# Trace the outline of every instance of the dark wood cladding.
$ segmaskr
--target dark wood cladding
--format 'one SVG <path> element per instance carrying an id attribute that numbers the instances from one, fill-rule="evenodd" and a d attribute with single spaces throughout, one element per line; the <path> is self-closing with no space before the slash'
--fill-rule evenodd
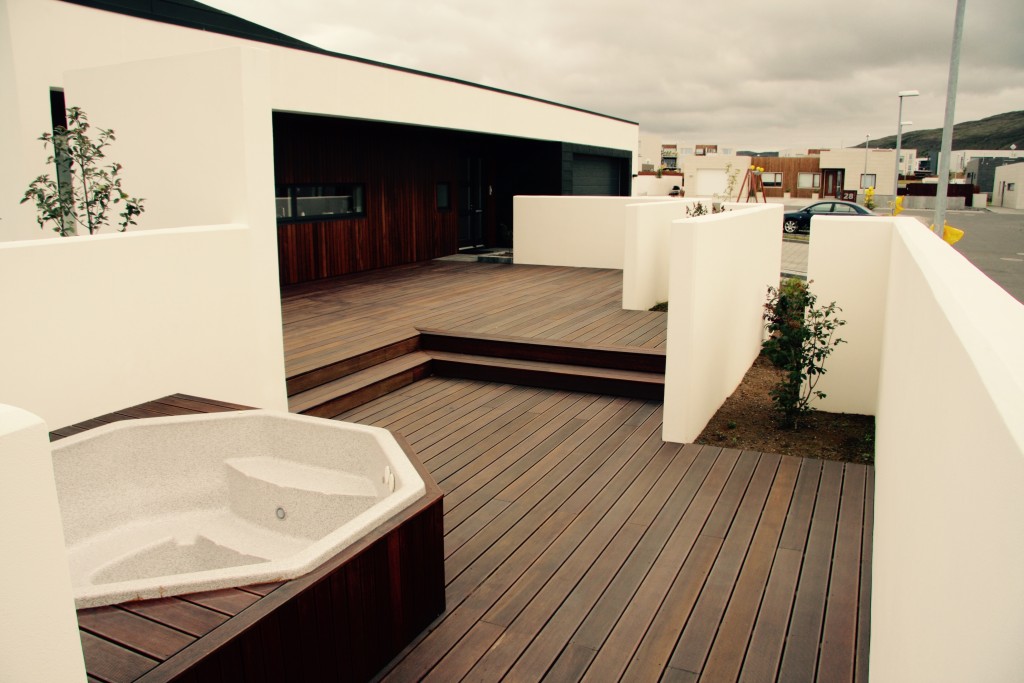
<path id="1" fill-rule="evenodd" d="M 820 197 L 821 189 L 798 189 L 798 174 L 802 172 L 815 173 L 820 173 L 820 156 L 806 156 L 802 157 L 753 157 L 751 164 L 764 168 L 766 172 L 781 172 L 783 176 L 782 187 L 765 187 L 765 193 L 766 197 L 783 197 L 786 192 L 790 193 L 790 198 L 812 199 L 812 193 L 817 193 Z"/>
<path id="2" fill-rule="evenodd" d="M 429 259 L 457 251 L 457 210 L 439 211 L 436 206 L 436 183 L 447 182 L 455 189 L 458 178 L 458 157 L 437 131 L 429 135 L 417 134 L 419 129 L 321 117 L 276 114 L 274 120 L 276 184 L 364 183 L 365 189 L 365 217 L 279 224 L 279 263 L 282 283 L 294 283 Z"/>
<path id="3" fill-rule="evenodd" d="M 279 268 L 281 284 L 293 284 L 430 259 L 457 252 L 466 160 L 479 160 L 482 171 L 482 209 L 484 240 L 487 245 L 510 245 L 513 195 L 520 194 L 559 194 L 559 143 L 499 137 L 451 130 L 283 113 L 274 113 L 275 182 L 279 185 L 361 183 L 365 186 L 365 215 L 358 218 L 278 223 Z M 439 210 L 436 203 L 437 183 L 448 183 L 451 209 Z"/>

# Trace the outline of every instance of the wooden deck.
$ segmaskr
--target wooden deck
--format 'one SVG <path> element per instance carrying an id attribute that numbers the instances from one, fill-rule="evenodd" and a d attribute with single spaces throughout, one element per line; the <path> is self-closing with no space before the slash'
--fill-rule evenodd
<path id="1" fill-rule="evenodd" d="M 866 681 L 868 655 L 873 484 L 873 467 L 661 442 L 662 404 L 652 401 L 434 376 L 411 384 L 341 414 L 338 418 L 387 427 L 405 436 L 443 491 L 447 612 L 380 673 L 382 680 Z M 661 349 L 665 341 L 665 314 L 620 310 L 621 271 L 431 262 L 287 288 L 282 292 L 287 372 L 291 377 L 412 339 L 417 328 L 563 341 L 586 345 Z M 150 657 L 140 644 L 118 644 L 125 651 Z"/>
<path id="2" fill-rule="evenodd" d="M 383 673 L 384 680 L 799 681 L 865 681 L 868 649 L 873 467 L 661 442 L 661 404 L 626 399 L 432 377 L 347 413 L 341 418 L 386 427 L 405 435 L 445 493 L 447 613 Z"/>
<path id="3" fill-rule="evenodd" d="M 621 271 L 614 270 L 432 261 L 282 288 L 286 370 L 289 377 L 406 339 L 420 328 L 577 342 L 591 345 L 660 348 L 665 345 L 666 315 L 655 312 L 621 310 Z"/>

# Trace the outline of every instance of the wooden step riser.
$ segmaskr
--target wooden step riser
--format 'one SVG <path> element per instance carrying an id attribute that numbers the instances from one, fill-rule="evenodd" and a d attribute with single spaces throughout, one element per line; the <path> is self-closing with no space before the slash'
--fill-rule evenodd
<path id="1" fill-rule="evenodd" d="M 658 382 L 642 381 L 565 373 L 559 372 L 556 367 L 548 370 L 514 368 L 481 363 L 434 359 L 433 364 L 433 373 L 438 376 L 453 377 L 491 382 L 531 386 L 560 390 L 618 396 L 654 401 L 664 401 L 664 384 Z"/>
<path id="2" fill-rule="evenodd" d="M 413 368 L 328 400 L 315 406 L 302 411 L 302 414 L 326 418 L 332 418 L 342 413 L 376 399 L 398 389 L 428 377 L 432 374 L 430 363 L 424 363 Z"/>
<path id="3" fill-rule="evenodd" d="M 665 354 L 661 351 L 650 350 L 598 348 L 566 342 L 512 339 L 493 336 L 443 332 L 435 330 L 420 330 L 420 348 L 425 351 L 435 351 L 520 360 L 665 374 Z"/>
<path id="4" fill-rule="evenodd" d="M 419 349 L 419 334 L 395 343 L 334 363 L 288 378 L 286 383 L 288 396 L 292 396 L 335 380 L 413 352 Z"/>

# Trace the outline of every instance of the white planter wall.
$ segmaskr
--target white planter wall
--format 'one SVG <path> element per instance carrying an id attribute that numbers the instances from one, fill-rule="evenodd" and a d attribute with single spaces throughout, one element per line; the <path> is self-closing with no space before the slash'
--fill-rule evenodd
<path id="1" fill-rule="evenodd" d="M 697 437 L 717 410 L 739 384 L 759 352 L 763 333 L 761 314 L 768 285 L 778 286 L 781 255 L 781 224 L 783 209 L 782 205 L 762 204 L 740 210 L 672 222 L 670 244 L 669 306 L 663 440 L 673 442 L 691 442 Z"/>

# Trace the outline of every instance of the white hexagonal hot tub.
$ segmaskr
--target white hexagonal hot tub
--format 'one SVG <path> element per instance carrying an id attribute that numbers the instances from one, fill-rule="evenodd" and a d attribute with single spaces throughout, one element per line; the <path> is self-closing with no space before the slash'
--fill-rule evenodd
<path id="1" fill-rule="evenodd" d="M 76 602 L 78 608 L 294 578 L 311 570 L 425 494 L 425 484 L 388 430 L 272 411 L 245 411 L 123 421 L 61 440 L 53 445 L 53 463 Z"/>

